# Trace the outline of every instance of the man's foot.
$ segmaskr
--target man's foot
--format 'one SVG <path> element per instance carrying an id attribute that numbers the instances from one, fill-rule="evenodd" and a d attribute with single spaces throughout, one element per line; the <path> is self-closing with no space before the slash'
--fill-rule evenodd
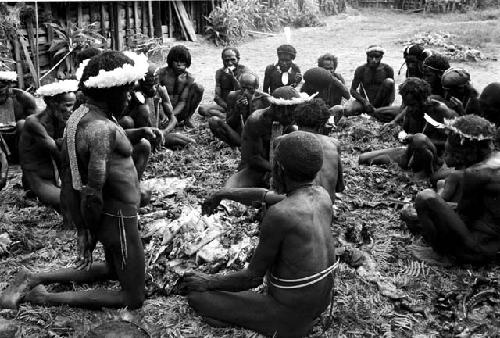
<path id="1" fill-rule="evenodd" d="M 27 269 L 23 268 L 16 275 L 13 280 L 9 285 L 2 293 L 0 297 L 0 308 L 18 309 L 19 303 L 23 298 L 27 294 L 31 288 L 32 283 L 31 279 L 32 275 Z"/>
<path id="2" fill-rule="evenodd" d="M 413 205 L 409 204 L 406 204 L 401 211 L 400 217 L 405 223 L 409 231 L 413 234 L 417 234 L 421 233 L 421 227 L 416 210 Z"/>
<path id="3" fill-rule="evenodd" d="M 46 297 L 48 293 L 47 289 L 41 284 L 38 285 L 32 289 L 24 296 L 23 301 L 28 302 L 34 304 L 44 304 Z"/>

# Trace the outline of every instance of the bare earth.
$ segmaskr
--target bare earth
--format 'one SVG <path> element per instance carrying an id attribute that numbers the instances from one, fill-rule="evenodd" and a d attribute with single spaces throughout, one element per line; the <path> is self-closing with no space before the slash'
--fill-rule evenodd
<path id="1" fill-rule="evenodd" d="M 440 337 L 448 336 L 473 337 L 490 337 L 498 335 L 500 306 L 499 268 L 445 267 L 417 259 L 412 254 L 412 247 L 425 248 L 425 244 L 406 230 L 399 219 L 399 212 L 403 204 L 410 201 L 427 184 L 396 168 L 379 168 L 361 167 L 356 163 L 360 152 L 395 145 L 394 141 L 377 135 L 379 123 L 361 117 L 350 119 L 343 129 L 333 133 L 343 143 L 343 158 L 347 189 L 336 204 L 337 216 L 332 228 L 349 246 L 359 248 L 369 256 L 371 264 L 363 269 L 355 269 L 342 262 L 336 276 L 334 318 L 333 326 L 323 333 L 322 323 L 326 321 L 325 313 L 310 336 L 351 337 Z M 398 70 L 402 62 L 402 45 L 397 41 L 410 39 L 417 32 L 456 30 L 465 27 L 486 25 L 498 30 L 498 20 L 457 23 L 446 16 L 426 17 L 375 11 L 351 11 L 346 15 L 325 18 L 327 27 L 292 29 L 292 43 L 298 52 L 296 61 L 303 71 L 314 66 L 319 55 L 330 51 L 339 56 L 339 71 L 350 85 L 355 68 L 365 62 L 364 50 L 369 44 L 381 43 L 387 51 L 383 61 Z M 165 296 L 156 291 L 139 311 L 124 310 L 88 311 L 64 307 L 37 307 L 22 305 L 19 310 L 0 310 L 0 332 L 4 320 L 17 320 L 18 336 L 38 337 L 81 336 L 98 325 L 113 319 L 126 319 L 139 325 L 156 337 L 258 337 L 253 332 L 236 328 L 216 329 L 204 324 L 188 306 L 184 298 L 179 296 Z M 20 266 L 39 271 L 69 265 L 75 256 L 75 235 L 73 231 L 59 230 L 63 220 L 56 212 L 24 197 L 18 171 L 14 171 L 9 186 L 0 193 L 0 233 L 8 232 L 14 243 L 0 261 L 0 288 L 4 288 Z M 181 204 L 197 204 L 214 189 L 219 188 L 236 167 L 239 153 L 223 146 L 212 138 L 203 119 L 196 117 L 198 129 L 188 133 L 199 142 L 196 146 L 177 152 L 161 152 L 154 155 L 146 174 L 147 178 L 166 176 L 196 177 L 186 196 L 178 196 L 158 201 L 146 211 L 168 209 L 174 219 Z M 220 67 L 220 48 L 201 40 L 196 43 L 187 43 L 193 54 L 192 72 L 205 89 L 204 103 L 213 99 L 215 70 Z M 241 61 L 262 76 L 265 66 L 275 61 L 277 46 L 286 42 L 282 33 L 271 37 L 262 37 L 240 45 Z M 493 61 L 456 64 L 470 71 L 475 87 L 480 91 L 488 83 L 500 80 L 500 63 Z M 500 56 L 500 44 L 489 42 L 480 49 L 488 56 Z M 93 286 L 59 285 L 51 289 L 56 291 L 85 289 Z M 404 71 L 395 79 L 398 84 L 404 80 Z M 117 283 L 108 283 L 98 287 L 113 287 Z M 102 259 L 102 252 L 98 251 L 95 259 Z M 245 214 L 238 221 L 249 217 Z"/>

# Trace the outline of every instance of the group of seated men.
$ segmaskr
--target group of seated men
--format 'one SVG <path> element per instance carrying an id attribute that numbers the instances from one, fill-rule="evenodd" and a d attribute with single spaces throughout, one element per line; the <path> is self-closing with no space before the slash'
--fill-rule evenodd
<path id="1" fill-rule="evenodd" d="M 148 64 L 147 57 L 129 52 L 99 51 L 83 62 L 74 80 L 65 80 L 40 87 L 37 94 L 44 98 L 46 108 L 39 113 L 32 95 L 9 87 L 15 78 L 10 72 L 0 72 L 0 112 L 9 111 L 13 118 L 14 150 L 17 142 L 23 174 L 23 185 L 43 202 L 61 210 L 65 224 L 77 228 L 78 260 L 73 268 L 37 273 L 21 270 L 0 297 L 1 307 L 15 308 L 22 302 L 45 305 L 67 305 L 87 308 L 120 307 L 139 308 L 144 302 L 145 260 L 138 228 L 138 208 L 148 200 L 148 192 L 141 189 L 140 180 L 153 147 L 161 144 L 177 148 L 193 141 L 173 131 L 177 122 L 192 128 L 191 117 L 196 110 L 208 119 L 208 124 L 214 135 L 233 147 L 241 147 L 241 164 L 221 190 L 216 192 L 202 204 L 203 213 L 214 213 L 222 199 L 230 199 L 247 205 L 264 204 L 268 205 L 260 227 L 259 242 L 247 268 L 233 273 L 209 275 L 194 272 L 186 274 L 179 282 L 179 289 L 188 296 L 189 304 L 208 322 L 215 325 L 239 325 L 270 336 L 305 336 L 330 302 L 335 264 L 334 242 L 330 228 L 333 219 L 332 208 L 337 193 L 345 189 L 339 141 L 329 137 L 329 121 L 364 113 L 402 129 L 399 138 L 406 146 L 361 154 L 359 164 L 375 165 L 395 163 L 431 178 L 438 190 L 427 189 L 417 195 L 415 205 L 417 222 L 411 223 L 411 230 L 419 232 L 437 252 L 451 256 L 464 263 L 484 263 L 492 260 L 500 249 L 500 210 L 496 202 L 500 195 L 497 183 L 500 178 L 500 155 L 495 153 L 496 125 L 500 119 L 500 83 L 491 83 L 479 94 L 471 86 L 469 74 L 465 70 L 451 68 L 446 58 L 415 45 L 404 50 L 408 78 L 399 86 L 403 105 L 392 106 L 395 96 L 394 71 L 389 65 L 380 63 L 385 51 L 379 46 L 371 46 L 366 50 L 367 62 L 356 69 L 350 91 L 336 68 L 339 60 L 332 53 L 321 56 L 316 67 L 302 73 L 294 62 L 296 51 L 291 45 L 282 45 L 277 49 L 278 61 L 266 67 L 263 91 L 259 91 L 259 77 L 239 63 L 239 50 L 231 47 L 222 51 L 223 68 L 216 71 L 215 104 L 198 106 L 204 90 L 187 71 L 192 59 L 186 47 L 176 46 L 170 50 L 165 68 L 156 69 Z M 65 282 L 89 283 L 111 279 L 120 281 L 121 290 L 98 289 L 82 291 L 48 292 L 44 285 Z M 92 255 L 98 241 L 103 244 L 105 263 L 93 263 Z M 0 183 L 5 184 L 7 162 L 3 150 Z M 267 280 L 266 294 L 248 291 L 262 284 Z M 0 149 L 9 149 L 7 142 L 1 142 Z"/>

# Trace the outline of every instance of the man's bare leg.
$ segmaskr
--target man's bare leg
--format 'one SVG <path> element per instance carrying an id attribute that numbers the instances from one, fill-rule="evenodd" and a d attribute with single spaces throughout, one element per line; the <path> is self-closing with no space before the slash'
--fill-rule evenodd
<path id="1" fill-rule="evenodd" d="M 225 109 L 217 104 L 203 104 L 205 105 L 200 105 L 198 109 L 198 113 L 202 116 L 207 117 L 214 117 L 212 116 L 218 117 L 222 119 L 225 119 L 226 114 L 225 113 Z"/>
<path id="2" fill-rule="evenodd" d="M 286 337 L 304 337 L 312 327 L 314 318 L 305 318 L 277 302 L 270 296 L 260 294 L 250 291 L 235 292 L 213 291 L 206 292 L 193 292 L 188 295 L 189 304 L 202 316 L 251 329 L 267 336 Z"/>
<path id="3" fill-rule="evenodd" d="M 215 137 L 221 140 L 227 144 L 232 147 L 241 147 L 241 137 L 239 133 L 234 130 L 223 120 L 217 117 L 211 117 L 208 122 L 209 123 L 209 127 Z"/>
<path id="4" fill-rule="evenodd" d="M 395 84 L 394 80 L 390 78 L 386 78 L 382 83 L 372 104 L 374 108 L 379 108 L 389 106 L 394 102 L 395 96 Z"/>
<path id="5" fill-rule="evenodd" d="M 397 147 L 395 148 L 391 148 L 373 151 L 364 153 L 359 156 L 359 164 L 368 165 L 387 165 L 391 163 L 400 163 L 402 157 L 406 151 L 406 147 Z"/>
<path id="6" fill-rule="evenodd" d="M 193 139 L 187 136 L 183 135 L 179 133 L 164 133 L 163 139 L 164 141 L 164 146 L 170 149 L 175 150 L 186 147 L 190 144 L 193 144 L 197 142 Z"/>
<path id="7" fill-rule="evenodd" d="M 43 204 L 49 205 L 57 209 L 60 209 L 60 197 L 61 189 L 54 184 L 54 179 L 44 179 L 38 176 L 36 172 L 23 171 L 23 175 L 27 181 L 29 185 L 29 187 L 37 197 Z"/>
<path id="8" fill-rule="evenodd" d="M 267 186 L 265 180 L 264 182 L 265 173 L 261 172 L 248 168 L 244 168 L 239 171 L 231 176 L 226 183 L 225 188 L 253 188 L 262 187 L 266 188 Z"/>
<path id="9" fill-rule="evenodd" d="M 141 179 L 147 165 L 149 157 L 151 153 L 151 144 L 145 139 L 141 139 L 139 143 L 135 144 L 133 147 L 133 153 L 132 157 L 133 157 L 134 164 L 136 168 L 139 180 Z"/>

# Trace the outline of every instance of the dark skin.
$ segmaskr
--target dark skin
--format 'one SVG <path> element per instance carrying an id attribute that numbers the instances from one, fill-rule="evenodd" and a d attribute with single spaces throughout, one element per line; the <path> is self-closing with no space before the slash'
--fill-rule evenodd
<path id="1" fill-rule="evenodd" d="M 215 91 L 214 104 L 208 104 L 200 105 L 198 112 L 203 116 L 208 117 L 217 117 L 221 119 L 224 119 L 228 109 L 228 104 L 227 97 L 230 92 L 238 90 L 240 87 L 238 79 L 241 75 L 247 71 L 246 67 L 239 64 L 239 58 L 233 50 L 226 50 L 222 55 L 223 68 L 217 70 L 215 76 L 216 80 Z"/>
<path id="2" fill-rule="evenodd" d="M 481 115 L 486 119 L 493 123 L 497 126 L 500 126 L 500 83 L 491 83 L 484 89 L 479 98 L 479 101 L 482 114 Z"/>
<path id="3" fill-rule="evenodd" d="M 266 175 L 269 176 L 271 169 L 271 165 L 269 161 L 269 148 L 273 121 L 279 121 L 283 126 L 287 126 L 292 122 L 288 114 L 284 114 L 285 110 L 290 109 L 294 109 L 294 106 L 281 106 L 271 105 L 271 107 L 255 111 L 247 120 L 243 129 L 241 140 L 241 170 L 231 176 L 226 183 L 225 188 L 266 187 Z"/>
<path id="4" fill-rule="evenodd" d="M 4 188 L 7 182 L 9 167 L 6 154 L 5 153 L 2 148 L 1 146 L 0 149 L 0 190 Z M 0 142 L 2 142 L 1 138 Z"/>
<path id="5" fill-rule="evenodd" d="M 209 118 L 209 126 L 214 136 L 220 139 L 233 147 L 239 147 L 241 144 L 241 133 L 245 122 L 252 112 L 262 108 L 262 100 L 263 93 L 257 92 L 258 86 L 258 80 L 253 74 L 244 74 L 240 80 L 240 90 L 231 92 L 228 96 L 227 100 L 229 104 L 228 109 L 228 113 L 225 121 L 216 116 Z"/>
<path id="6" fill-rule="evenodd" d="M 289 54 L 285 53 L 278 53 L 278 65 L 283 73 L 284 72 L 288 71 L 292 68 L 295 57 Z M 276 88 L 272 88 L 271 84 L 271 80 L 266 74 L 264 78 L 263 88 L 263 92 L 271 94 Z M 289 85 L 293 87 L 297 86 L 302 80 L 302 74 L 298 71 L 291 80 L 289 77 L 289 83 L 284 85 Z"/>
<path id="7" fill-rule="evenodd" d="M 415 204 L 423 236 L 438 253 L 454 256 L 460 263 L 483 263 L 494 258 L 500 247 L 500 231 L 497 219 L 500 215 L 500 210 L 497 201 L 500 196 L 499 179 L 500 169 L 498 165 L 500 156 L 498 153 L 493 153 L 485 159 L 477 158 L 478 162 L 461 170 L 456 170 L 446 178 L 444 189 L 439 194 L 430 189 L 420 192 L 417 196 Z M 465 154 L 471 154 L 459 143 L 451 145 L 447 143 L 446 152 L 447 164 L 450 157 L 455 160 L 450 164 L 461 168 L 460 158 Z M 462 166 L 467 166 L 465 161 Z M 448 202 L 458 202 L 453 204 Z"/>
<path id="8" fill-rule="evenodd" d="M 73 190 L 68 169 L 63 172 L 62 197 L 67 203 L 78 233 L 78 257 L 75 268 L 64 269 L 52 272 L 40 273 L 20 272 L 13 283 L 2 296 L 0 301 L 4 306 L 15 307 L 20 300 L 34 304 L 45 305 L 67 305 L 92 309 L 99 309 L 103 307 L 120 308 L 124 307 L 137 308 L 141 306 L 144 299 L 144 253 L 137 226 L 137 210 L 140 200 L 139 180 L 132 156 L 133 150 L 131 142 L 125 133 L 112 119 L 113 115 L 119 117 L 126 105 L 128 94 L 126 89 L 111 98 L 109 102 L 96 101 L 89 97 L 89 112 L 79 121 L 76 139 L 76 147 L 82 181 L 85 185 L 81 191 Z M 84 291 L 74 291 L 55 293 L 48 293 L 43 284 L 74 282 L 87 283 L 111 279 L 119 280 L 121 287 L 120 291 L 99 289 Z M 116 214 L 123 211 L 124 231 L 126 235 L 125 244 L 127 248 L 126 264 L 124 265 L 117 217 L 105 214 Z M 98 240 L 103 244 L 106 262 L 92 264 L 92 253 Z M 66 151 L 63 147 L 63 168 L 69 167 Z"/>
<path id="9" fill-rule="evenodd" d="M 197 273 L 186 274 L 181 281 L 183 289 L 188 292 L 188 303 L 201 315 L 209 321 L 220 321 L 245 327 L 269 336 L 288 337 L 300 337 L 306 335 L 313 325 L 314 318 L 321 314 L 328 305 L 330 292 L 333 282 L 331 275 L 317 283 L 301 289 L 279 289 L 270 284 L 267 295 L 259 294 L 248 290 L 261 284 L 265 275 L 270 272 L 281 278 L 296 279 L 311 275 L 326 268 L 334 263 L 334 245 L 329 226 L 332 219 L 331 201 L 325 190 L 320 187 L 309 186 L 310 182 L 297 182 L 284 175 L 278 192 L 286 193 L 286 198 L 269 208 L 262 221 L 259 242 L 248 268 L 243 270 L 225 275 L 209 275 Z"/>
<path id="10" fill-rule="evenodd" d="M 386 165 L 392 162 L 398 163 L 404 169 L 410 168 L 415 172 L 423 176 L 431 176 L 439 167 L 438 161 L 440 149 L 444 149 L 446 138 L 442 131 L 435 128 L 424 120 L 424 112 L 438 122 L 442 123 L 445 119 L 450 119 L 456 116 L 454 112 L 446 108 L 443 104 L 427 99 L 420 101 L 411 93 L 404 93 L 403 98 L 404 110 L 391 124 L 401 123 L 406 134 L 402 140 L 403 143 L 408 144 L 407 147 L 392 148 L 368 152 L 360 155 L 359 160 L 359 164 L 372 165 Z"/>
<path id="11" fill-rule="evenodd" d="M 23 170 L 23 180 L 28 184 L 28 188 L 32 190 L 41 202 L 52 206 L 58 209 L 60 208 L 60 188 L 59 177 L 55 177 L 55 172 L 54 163 L 60 170 L 60 146 L 62 143 L 63 132 L 67 121 L 72 112 L 73 106 L 76 100 L 76 96 L 73 92 L 60 95 L 55 98 L 45 98 L 47 108 L 42 112 L 32 115 L 27 118 L 21 133 L 19 146 L 21 166 Z"/>
<path id="12" fill-rule="evenodd" d="M 435 96 L 443 97 L 444 95 L 444 91 L 441 84 L 441 76 L 443 75 L 444 71 L 437 71 L 425 65 L 423 65 L 423 74 L 422 79 L 429 83 L 431 86 L 431 94 Z"/>

